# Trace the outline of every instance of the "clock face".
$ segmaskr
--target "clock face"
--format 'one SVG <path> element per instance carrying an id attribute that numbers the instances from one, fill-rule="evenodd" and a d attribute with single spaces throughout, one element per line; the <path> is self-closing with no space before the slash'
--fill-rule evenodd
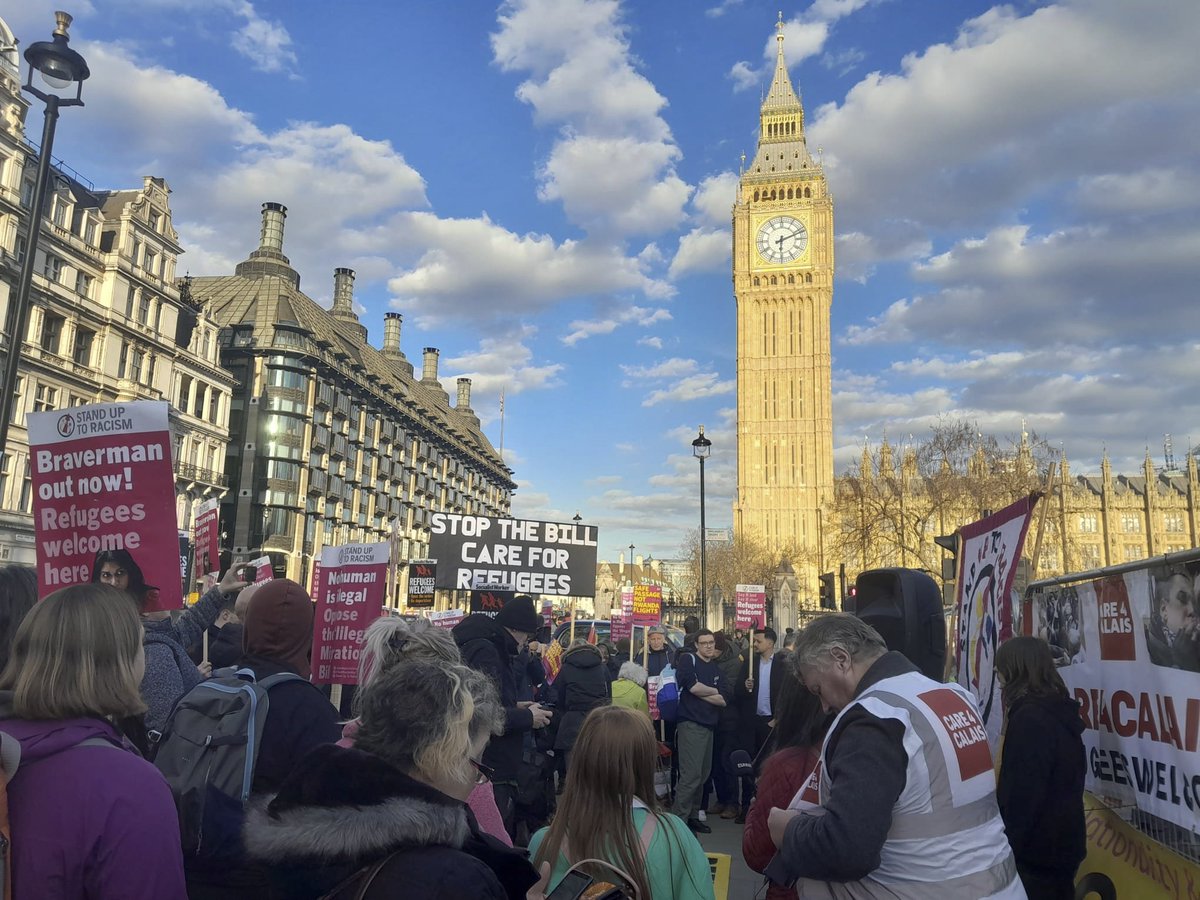
<path id="1" fill-rule="evenodd" d="M 777 264 L 792 262 L 801 256 L 807 247 L 808 235 L 804 224 L 798 219 L 788 216 L 776 216 L 762 223 L 758 231 L 756 243 L 759 254 L 766 262 Z"/>

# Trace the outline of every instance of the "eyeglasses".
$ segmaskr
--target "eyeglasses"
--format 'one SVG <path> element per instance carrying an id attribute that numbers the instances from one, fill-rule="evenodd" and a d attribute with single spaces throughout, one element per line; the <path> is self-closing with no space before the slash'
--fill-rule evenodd
<path id="1" fill-rule="evenodd" d="M 495 770 L 479 761 L 472 758 L 468 760 L 476 770 L 477 774 L 475 781 L 476 784 L 483 784 L 493 780 L 495 776 Z"/>

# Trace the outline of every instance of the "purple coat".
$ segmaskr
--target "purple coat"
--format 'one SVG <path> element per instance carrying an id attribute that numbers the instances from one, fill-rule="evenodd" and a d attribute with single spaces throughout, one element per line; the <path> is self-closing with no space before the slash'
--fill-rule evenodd
<path id="1" fill-rule="evenodd" d="M 160 772 L 140 757 L 109 723 L 97 719 L 83 718 L 57 721 L 0 720 L 0 729 L 20 741 L 22 754 L 19 768 L 8 788 L 13 849 L 13 900 L 132 900 L 186 900 L 178 821 L 171 794 Z M 109 745 L 78 746 L 82 741 L 104 739 Z"/>

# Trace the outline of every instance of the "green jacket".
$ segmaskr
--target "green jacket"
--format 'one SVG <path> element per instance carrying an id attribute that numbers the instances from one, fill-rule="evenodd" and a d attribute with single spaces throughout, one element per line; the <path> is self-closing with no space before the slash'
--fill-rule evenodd
<path id="1" fill-rule="evenodd" d="M 619 706 L 642 712 L 649 717 L 649 709 L 646 691 L 635 683 L 624 679 L 619 679 L 612 684 L 612 705 Z"/>
<path id="2" fill-rule="evenodd" d="M 646 861 L 652 897 L 644 900 L 715 900 L 711 872 L 705 852 L 694 835 L 677 815 L 658 813 L 659 824 L 652 836 Z M 556 887 L 571 866 L 561 853 L 553 868 L 547 894 Z M 636 800 L 632 814 L 635 832 L 640 833 L 649 811 Z M 544 828 L 534 834 L 529 845 L 530 859 L 535 858 L 548 829 Z"/>

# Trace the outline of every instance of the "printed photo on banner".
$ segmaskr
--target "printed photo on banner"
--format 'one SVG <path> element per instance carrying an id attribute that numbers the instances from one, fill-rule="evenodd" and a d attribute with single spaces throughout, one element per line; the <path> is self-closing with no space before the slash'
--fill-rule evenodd
<path id="1" fill-rule="evenodd" d="M 1061 666 L 1084 661 L 1083 632 L 1080 624 L 1082 620 L 1079 595 L 1075 586 L 1065 586 L 1048 591 L 1043 602 L 1035 608 L 1036 634 L 1049 644 L 1057 666 Z"/>
<path id="2" fill-rule="evenodd" d="M 1081 648 L 1068 657 L 1064 648 L 1058 670 L 1080 711 L 1087 764 L 1086 787 L 1111 805 L 1129 806 L 1163 820 L 1152 827 L 1160 830 L 1177 827 L 1189 833 L 1200 831 L 1200 674 L 1190 667 L 1189 590 L 1198 561 L 1166 570 L 1159 562 L 1131 571 L 1071 584 L 1069 593 L 1061 586 L 1036 589 L 1032 592 L 1033 619 L 1042 629 L 1067 630 L 1069 644 Z"/>
<path id="3" fill-rule="evenodd" d="M 1198 625 L 1197 594 L 1200 589 L 1200 561 L 1151 571 L 1151 606 L 1142 622 L 1150 660 L 1154 665 L 1200 673 L 1200 629 Z"/>
<path id="4" fill-rule="evenodd" d="M 358 668 L 364 631 L 383 613 L 390 557 L 390 543 L 381 542 L 323 548 L 321 556 L 319 600 L 316 610 L 312 651 L 313 682 L 319 684 L 355 684 L 358 680 Z"/>
<path id="5" fill-rule="evenodd" d="M 183 594 L 177 554 L 179 550 L 167 402 L 139 401 L 124 403 L 91 404 L 58 411 L 29 414 L 30 463 L 38 569 L 39 595 L 44 596 L 64 586 L 92 581 L 108 584 L 131 592 L 148 612 L 182 608 Z"/>

